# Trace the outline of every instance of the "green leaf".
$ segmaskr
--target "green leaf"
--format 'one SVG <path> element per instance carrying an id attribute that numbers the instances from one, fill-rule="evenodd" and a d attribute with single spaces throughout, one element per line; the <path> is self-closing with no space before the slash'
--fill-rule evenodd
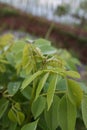
<path id="1" fill-rule="evenodd" d="M 15 54 L 15 59 L 14 59 L 16 64 L 20 63 L 22 59 L 22 51 L 19 51 L 19 52 Z"/>
<path id="2" fill-rule="evenodd" d="M 78 72 L 74 71 L 66 71 L 66 75 L 73 78 L 80 78 L 80 74 Z"/>
<path id="3" fill-rule="evenodd" d="M 16 54 L 20 52 L 21 51 L 22 52 L 24 48 L 25 44 L 25 42 L 20 40 L 16 42 L 15 43 L 12 48 L 12 52 Z"/>
<path id="4" fill-rule="evenodd" d="M 36 40 L 35 41 L 35 46 L 36 44 L 38 48 L 39 46 L 39 48 L 44 45 L 45 47 L 45 45 L 49 45 L 50 47 L 51 43 L 51 42 L 47 40 L 40 38 Z"/>
<path id="5" fill-rule="evenodd" d="M 16 114 L 11 108 L 8 113 L 8 116 L 11 121 L 16 122 L 17 122 L 17 119 Z"/>
<path id="6" fill-rule="evenodd" d="M 46 55 L 53 54 L 57 52 L 57 49 L 51 46 L 51 43 L 47 40 L 43 39 L 39 39 L 35 41 L 35 45 L 40 48 L 43 54 Z"/>
<path id="7" fill-rule="evenodd" d="M 36 130 L 37 126 L 38 120 L 34 121 L 34 122 L 24 125 L 21 130 Z"/>
<path id="8" fill-rule="evenodd" d="M 24 112 L 23 114 L 20 110 L 16 110 L 10 109 L 8 113 L 8 116 L 10 120 L 14 122 L 18 122 L 18 123 L 20 126 L 23 122 L 25 118 Z"/>
<path id="9" fill-rule="evenodd" d="M 45 108 L 45 113 L 44 111 L 46 123 L 49 129 L 50 130 L 56 130 L 57 126 L 58 128 L 59 122 L 59 114 L 58 107 L 59 109 L 60 98 L 58 96 L 54 95 L 53 103 L 52 104 L 48 112 Z"/>
<path id="10" fill-rule="evenodd" d="M 25 118 L 25 117 L 24 113 L 23 113 L 19 111 L 17 111 L 17 117 L 16 117 L 19 124 L 20 126 L 22 124 Z"/>
<path id="11" fill-rule="evenodd" d="M 63 97 L 60 102 L 59 107 L 59 124 L 62 129 L 63 130 L 75 130 L 76 117 L 77 113 L 76 110 L 76 106 L 65 96 L 67 95 L 63 96 Z"/>
<path id="12" fill-rule="evenodd" d="M 84 123 L 87 129 L 87 95 L 85 95 L 83 96 L 82 105 L 82 115 Z"/>
<path id="13" fill-rule="evenodd" d="M 85 93 L 87 94 L 87 87 L 85 83 L 83 82 L 81 82 L 80 85 L 82 89 L 84 92 Z"/>
<path id="14" fill-rule="evenodd" d="M 14 61 L 14 55 L 11 53 L 7 53 L 6 56 L 7 61 L 8 60 L 10 64 L 14 66 L 15 62 Z"/>
<path id="15" fill-rule="evenodd" d="M 52 76 L 52 80 L 50 81 L 47 93 L 47 99 L 48 109 L 48 111 L 53 101 L 53 99 L 55 91 L 56 88 L 58 75 L 57 74 L 53 74 Z"/>
<path id="16" fill-rule="evenodd" d="M 30 45 L 26 44 L 23 50 L 23 54 L 22 61 L 23 68 L 25 68 L 26 67 L 29 62 L 30 64 L 30 62 L 32 59 L 31 55 L 31 51 L 29 50 L 29 46 Z"/>
<path id="17" fill-rule="evenodd" d="M 20 82 L 10 82 L 8 85 L 8 90 L 9 94 L 13 96 L 15 93 L 16 95 L 16 93 L 20 87 Z"/>
<path id="18" fill-rule="evenodd" d="M 67 86 L 66 85 L 66 79 L 61 77 L 58 77 L 58 80 L 56 89 L 57 89 L 61 91 L 66 90 Z"/>
<path id="19" fill-rule="evenodd" d="M 11 122 L 10 121 L 9 130 L 16 130 L 17 126 L 17 123 Z"/>
<path id="20" fill-rule="evenodd" d="M 9 101 L 3 98 L 1 99 L 0 100 L 0 119 L 2 117 L 6 110 L 8 106 L 9 102 Z"/>
<path id="21" fill-rule="evenodd" d="M 27 87 L 23 90 L 21 92 L 25 98 L 26 97 L 29 101 L 30 100 L 32 92 L 32 88 L 29 86 Z"/>
<path id="22" fill-rule="evenodd" d="M 35 100 L 37 99 L 41 91 L 44 86 L 49 75 L 49 73 L 46 73 L 41 79 L 39 83 L 36 91 L 36 95 Z"/>
<path id="23" fill-rule="evenodd" d="M 73 80 L 69 79 L 68 78 L 67 83 L 68 87 L 67 85 L 68 89 L 68 96 L 70 100 L 78 106 L 80 105 L 82 100 L 83 94 L 83 92 L 81 88 L 79 83 Z"/>
<path id="24" fill-rule="evenodd" d="M 38 99 L 34 101 L 32 105 L 32 109 L 31 107 L 32 111 L 33 114 L 35 119 L 42 113 L 45 107 L 46 103 L 46 99 L 44 97 L 40 96 L 37 98 Z"/>
<path id="25" fill-rule="evenodd" d="M 28 78 L 23 81 L 21 89 L 23 90 L 24 89 L 29 85 L 32 81 L 43 73 L 43 71 L 38 71 L 31 76 L 29 74 L 29 77 L 26 77 Z"/>

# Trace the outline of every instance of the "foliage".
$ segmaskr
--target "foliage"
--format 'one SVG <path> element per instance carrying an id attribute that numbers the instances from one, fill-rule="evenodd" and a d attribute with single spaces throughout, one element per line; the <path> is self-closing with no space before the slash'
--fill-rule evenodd
<path id="1" fill-rule="evenodd" d="M 87 1 L 85 0 L 80 3 L 80 8 L 87 12 Z"/>
<path id="2" fill-rule="evenodd" d="M 69 4 L 66 4 L 62 5 L 58 5 L 57 10 L 56 8 L 55 14 L 60 15 L 58 16 L 67 15 L 69 13 L 70 9 L 70 5 Z"/>
<path id="3" fill-rule="evenodd" d="M 82 87 L 81 83 L 77 81 L 80 77 L 79 73 L 73 70 L 75 69 L 71 66 L 75 66 L 75 63 L 79 63 L 74 60 L 69 63 L 69 59 L 73 59 L 71 55 L 69 55 L 69 53 L 65 51 L 63 55 L 63 50 L 58 50 L 51 46 L 51 44 L 49 41 L 42 39 L 35 40 L 34 43 L 26 42 L 26 40 L 13 40 L 13 36 L 9 35 L 4 36 L 0 37 L 0 70 L 0 130 L 56 130 L 70 130 L 75 130 L 76 123 L 76 119 L 79 118 L 83 121 L 84 121 L 85 126 L 87 129 L 87 117 L 86 119 L 87 111 L 86 106 L 87 98 L 87 92 L 86 87 Z M 82 116 L 77 116 L 81 113 L 82 111 Z"/>
<path id="4" fill-rule="evenodd" d="M 14 10 L 11 8 L 5 7 L 1 7 L 0 10 L 0 17 L 5 17 L 14 16 L 18 16 L 18 14 L 19 16 L 18 11 Z"/>

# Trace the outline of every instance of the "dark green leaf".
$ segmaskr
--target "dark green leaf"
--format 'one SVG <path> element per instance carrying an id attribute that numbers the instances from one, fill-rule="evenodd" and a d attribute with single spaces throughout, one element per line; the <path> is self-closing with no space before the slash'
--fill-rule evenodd
<path id="1" fill-rule="evenodd" d="M 3 98 L 1 99 L 0 100 L 0 119 L 2 117 L 6 110 L 8 106 L 9 102 L 9 101 Z"/>
<path id="2" fill-rule="evenodd" d="M 29 101 L 30 100 L 32 91 L 32 88 L 29 86 L 27 87 L 23 90 L 21 92 L 25 98 L 26 97 Z"/>
<path id="3" fill-rule="evenodd" d="M 9 130 L 16 130 L 17 126 L 17 123 L 11 122 L 10 121 Z"/>
<path id="4" fill-rule="evenodd" d="M 20 87 L 20 82 L 10 82 L 8 85 L 8 90 L 9 94 L 13 96 L 15 93 L 16 95 L 16 93 Z"/>

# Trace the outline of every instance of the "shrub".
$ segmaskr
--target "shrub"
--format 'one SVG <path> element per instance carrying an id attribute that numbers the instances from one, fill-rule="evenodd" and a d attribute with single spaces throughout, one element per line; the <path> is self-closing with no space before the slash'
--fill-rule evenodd
<path id="1" fill-rule="evenodd" d="M 55 14 L 60 15 L 58 16 L 67 15 L 70 11 L 70 5 L 66 4 L 62 5 L 59 6 L 58 4 L 57 10 L 56 8 Z"/>
<path id="2" fill-rule="evenodd" d="M 0 8 L 0 17 L 5 17 L 14 16 L 18 16 L 18 14 L 19 16 L 18 11 L 15 10 L 7 7 L 2 7 L 4 8 Z"/>
<path id="3" fill-rule="evenodd" d="M 80 76 L 78 72 L 74 71 L 75 63 L 79 63 L 78 61 L 71 56 L 68 52 L 64 51 L 64 55 L 62 50 L 58 50 L 51 46 L 50 42 L 46 40 L 42 39 L 38 39 L 36 40 L 32 43 L 29 42 L 31 41 L 21 40 L 13 40 L 13 36 L 9 35 L 6 35 L 0 38 L 0 96 L 0 129 L 3 130 L 59 130 L 75 130 L 76 120 L 78 118 L 84 121 L 85 126 L 87 129 L 87 103 L 86 105 L 87 99 L 87 90 L 85 86 L 81 84 L 78 80 Z M 72 58 L 72 62 L 70 61 Z M 73 68 L 73 70 L 70 69 Z"/>

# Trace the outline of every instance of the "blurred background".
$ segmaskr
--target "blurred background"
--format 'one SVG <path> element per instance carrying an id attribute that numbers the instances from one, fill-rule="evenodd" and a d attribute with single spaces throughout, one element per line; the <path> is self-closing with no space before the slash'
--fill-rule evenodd
<path id="1" fill-rule="evenodd" d="M 87 19 L 87 0 L 14 0 L 16 1 L 12 0 L 0 0 L 0 3 L 5 3 L 13 6 L 22 10 L 23 11 L 28 12 L 26 13 L 31 13 L 32 15 L 39 16 L 43 17 L 49 20 L 51 20 L 62 23 L 72 25 L 70 24 L 76 25 L 74 24 L 79 25 L 80 25 L 84 23 L 84 25 Z"/>
<path id="2" fill-rule="evenodd" d="M 46 38 L 46 39 L 51 40 L 53 45 L 59 48 L 64 48 L 68 50 L 76 57 L 86 66 L 87 64 L 87 0 L 0 0 L 0 35 L 7 33 L 13 33 L 15 36 L 15 38 L 19 38 L 27 36 L 31 37 L 29 38 L 31 39 L 35 39 L 39 37 Z"/>

